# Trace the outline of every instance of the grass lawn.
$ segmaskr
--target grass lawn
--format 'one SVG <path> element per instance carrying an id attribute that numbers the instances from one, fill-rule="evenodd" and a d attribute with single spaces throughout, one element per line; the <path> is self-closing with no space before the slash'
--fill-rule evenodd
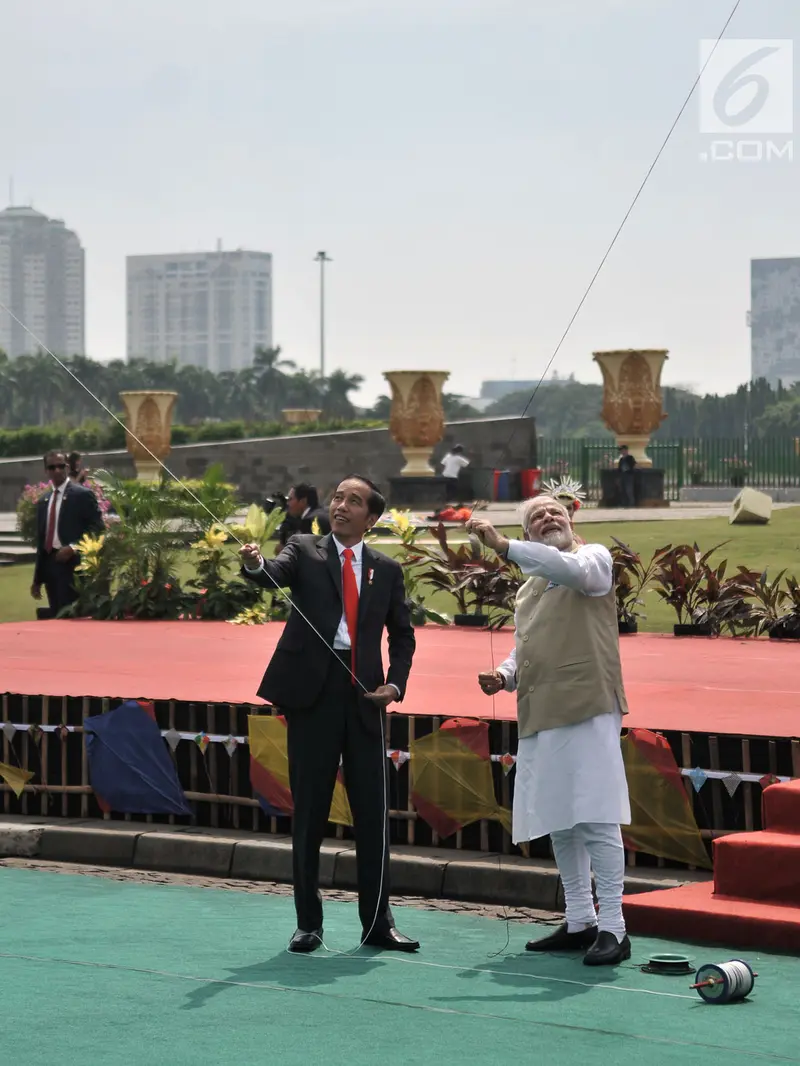
<path id="1" fill-rule="evenodd" d="M 725 518 L 692 519 L 684 521 L 623 522 L 581 524 L 578 531 L 586 539 L 610 545 L 614 536 L 628 544 L 647 561 L 655 550 L 668 544 L 697 543 L 703 551 L 725 542 L 715 557 L 729 559 L 729 573 L 739 564 L 758 570 L 767 570 L 773 575 L 783 569 L 800 577 L 800 506 L 775 511 L 768 526 L 730 526 Z M 33 569 L 32 564 L 0 568 L 0 622 L 34 620 L 36 605 L 29 594 Z M 646 619 L 639 625 L 644 631 L 669 632 L 676 619 L 674 612 L 651 592 L 646 597 Z M 455 603 L 448 594 L 434 595 L 430 606 L 449 614 L 453 614 Z M 388 537 L 385 545 L 379 541 L 377 547 L 389 554 L 396 554 Z M 519 530 L 508 529 L 508 535 L 519 535 Z"/>

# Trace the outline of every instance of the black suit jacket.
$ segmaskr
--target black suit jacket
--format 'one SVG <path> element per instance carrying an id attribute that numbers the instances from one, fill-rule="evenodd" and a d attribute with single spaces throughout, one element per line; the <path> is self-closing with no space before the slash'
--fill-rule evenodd
<path id="1" fill-rule="evenodd" d="M 59 513 L 57 532 L 62 546 L 74 545 L 87 533 L 100 533 L 104 531 L 104 524 L 95 495 L 91 490 L 67 480 L 65 484 L 64 494 Z M 48 510 L 52 494 L 51 489 L 37 503 L 37 553 L 35 567 L 34 582 L 44 584 L 45 542 L 46 538 Z"/>
<path id="2" fill-rule="evenodd" d="M 295 604 L 258 690 L 259 697 L 281 709 L 296 710 L 313 706 L 322 694 L 331 655 L 320 637 L 331 647 L 343 613 L 341 564 L 333 537 L 329 534 L 321 538 L 311 535 L 296 535 L 276 558 L 264 560 L 264 570 L 254 573 L 243 570 L 244 575 L 266 589 L 289 588 Z M 388 682 L 397 686 L 401 701 L 404 695 L 415 648 L 415 637 L 405 592 L 402 570 L 398 562 L 363 545 L 356 655 L 356 675 L 369 692 Z M 381 645 L 384 627 L 389 637 L 389 672 L 384 676 Z M 312 630 L 303 615 L 318 632 Z"/>

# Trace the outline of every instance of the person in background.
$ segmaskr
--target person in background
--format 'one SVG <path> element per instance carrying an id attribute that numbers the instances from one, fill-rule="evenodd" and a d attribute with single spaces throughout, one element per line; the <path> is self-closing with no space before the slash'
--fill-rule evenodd
<path id="1" fill-rule="evenodd" d="M 287 498 L 286 515 L 278 530 L 278 544 L 276 554 L 286 546 L 290 537 L 301 533 L 306 534 L 314 532 L 314 524 L 317 523 L 320 534 L 325 535 L 331 532 L 329 516 L 324 509 L 320 507 L 317 489 L 308 483 L 299 483 L 290 488 Z"/>
<path id="2" fill-rule="evenodd" d="M 634 469 L 637 465 L 634 457 L 630 455 L 628 446 L 623 444 L 619 449 L 620 453 L 618 464 L 622 492 L 623 506 L 627 508 L 632 508 L 636 507 L 635 496 L 635 490 Z"/>
<path id="3" fill-rule="evenodd" d="M 83 485 L 88 477 L 88 472 L 83 465 L 81 453 L 74 451 L 67 456 L 69 480 L 74 483 Z"/>
<path id="4" fill-rule="evenodd" d="M 446 482 L 446 489 L 449 500 L 458 500 L 458 479 L 460 471 L 469 465 L 469 461 L 464 454 L 464 447 L 457 443 L 443 458 L 440 462 L 443 476 Z"/>
<path id="5" fill-rule="evenodd" d="M 517 844 L 549 834 L 565 894 L 566 912 L 564 924 L 545 938 L 528 941 L 527 951 L 583 951 L 586 966 L 617 965 L 632 955 L 622 910 L 625 858 L 620 826 L 631 823 L 631 811 L 620 741 L 622 718 L 627 712 L 620 657 L 612 562 L 608 548 L 599 544 L 575 545 L 567 511 L 554 497 L 541 495 L 523 503 L 520 514 L 526 541 L 508 540 L 487 521 L 472 518 L 466 529 L 503 557 L 517 564 L 528 578 L 517 594 L 515 614 L 516 638 L 511 654 L 495 671 L 478 674 L 479 687 L 489 696 L 504 689 L 517 692 L 518 746 L 513 813 L 513 840 Z M 599 918 L 593 902 L 591 871 L 595 874 Z"/>
<path id="6" fill-rule="evenodd" d="M 96 496 L 92 491 L 69 479 L 67 455 L 60 451 L 50 451 L 44 457 L 45 467 L 53 487 L 37 503 L 37 551 L 31 595 L 36 600 L 41 599 L 41 589 L 44 584 L 52 617 L 75 600 L 77 595 L 74 585 L 74 572 L 79 560 L 77 544 L 88 533 L 101 534 L 105 527 Z"/>

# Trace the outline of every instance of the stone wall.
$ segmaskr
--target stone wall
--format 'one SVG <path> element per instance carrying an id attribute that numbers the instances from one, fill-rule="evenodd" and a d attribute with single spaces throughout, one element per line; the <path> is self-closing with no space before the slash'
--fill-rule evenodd
<path id="1" fill-rule="evenodd" d="M 388 493 L 390 477 L 398 475 L 403 465 L 402 453 L 384 428 L 175 446 L 165 463 L 179 478 L 199 478 L 212 463 L 222 463 L 228 480 L 238 486 L 245 500 L 260 500 L 272 491 L 286 490 L 293 482 L 306 481 L 316 485 L 322 496 L 327 496 L 344 474 L 356 471 L 372 479 Z M 444 439 L 433 454 L 436 461 L 455 443 L 462 443 L 476 473 L 496 467 L 518 469 L 536 466 L 536 435 L 534 418 L 511 417 L 446 423 Z M 12 511 L 25 485 L 45 479 L 41 456 L 0 460 L 0 511 Z M 107 469 L 125 477 L 135 477 L 134 464 L 126 452 L 87 453 L 83 461 L 89 469 Z M 489 494 L 475 486 L 480 496 Z"/>

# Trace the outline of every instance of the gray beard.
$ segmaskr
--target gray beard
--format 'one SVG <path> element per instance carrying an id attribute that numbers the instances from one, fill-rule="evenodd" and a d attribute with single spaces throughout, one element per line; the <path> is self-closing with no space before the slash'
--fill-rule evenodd
<path id="1" fill-rule="evenodd" d="M 572 537 L 571 533 L 554 532 L 546 535 L 542 538 L 542 543 L 548 546 L 552 546 L 562 551 L 566 550 L 572 546 Z"/>

